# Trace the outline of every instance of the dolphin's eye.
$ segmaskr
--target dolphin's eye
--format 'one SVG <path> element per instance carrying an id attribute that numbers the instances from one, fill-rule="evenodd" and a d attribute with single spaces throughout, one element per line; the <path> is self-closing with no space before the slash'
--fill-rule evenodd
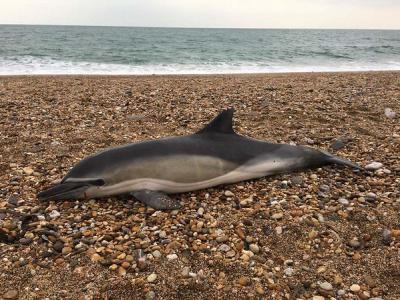
<path id="1" fill-rule="evenodd" d="M 97 179 L 93 181 L 92 184 L 98 186 L 103 186 L 105 183 L 104 179 Z"/>

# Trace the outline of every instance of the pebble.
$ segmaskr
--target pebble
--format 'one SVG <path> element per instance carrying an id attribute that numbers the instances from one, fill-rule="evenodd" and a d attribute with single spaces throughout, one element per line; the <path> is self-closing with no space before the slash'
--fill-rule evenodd
<path id="1" fill-rule="evenodd" d="M 66 255 L 72 252 L 72 248 L 67 246 L 68 247 L 64 247 L 62 250 L 62 254 L 65 255 Z"/>
<path id="2" fill-rule="evenodd" d="M 32 239 L 28 238 L 21 238 L 19 241 L 20 244 L 25 245 L 29 245 L 32 241 Z"/>
<path id="3" fill-rule="evenodd" d="M 345 147 L 346 145 L 346 144 L 342 139 L 338 139 L 334 141 L 330 146 L 332 149 L 336 151 L 341 149 Z"/>
<path id="4" fill-rule="evenodd" d="M 156 258 L 160 258 L 162 255 L 160 251 L 158 250 L 156 250 L 152 252 L 153 257 Z"/>
<path id="5" fill-rule="evenodd" d="M 55 219 L 59 217 L 60 217 L 61 214 L 56 210 L 52 210 L 49 214 L 49 216 L 51 219 Z"/>
<path id="6" fill-rule="evenodd" d="M 392 241 L 392 237 L 391 230 L 387 229 L 385 229 L 382 231 L 382 235 L 383 243 L 386 245 L 390 245 Z"/>
<path id="7" fill-rule="evenodd" d="M 326 193 L 330 191 L 330 187 L 327 185 L 321 185 L 319 188 L 320 191 L 324 193 Z"/>
<path id="8" fill-rule="evenodd" d="M 394 111 L 390 108 L 385 108 L 384 111 L 386 117 L 390 119 L 394 119 L 396 116 L 396 112 Z"/>
<path id="9" fill-rule="evenodd" d="M 366 201 L 371 202 L 375 202 L 376 198 L 377 200 L 377 195 L 374 193 L 370 192 L 366 194 L 365 199 Z"/>
<path id="10" fill-rule="evenodd" d="M 340 204 L 345 205 L 349 205 L 349 201 L 345 198 L 339 198 L 338 201 Z"/>
<path id="11" fill-rule="evenodd" d="M 234 193 L 228 190 L 227 189 L 224 193 L 225 196 L 228 197 L 233 197 L 234 195 Z"/>
<path id="12" fill-rule="evenodd" d="M 348 245 L 351 247 L 356 249 L 360 247 L 361 243 L 357 240 L 359 239 L 354 238 L 353 239 L 349 241 Z"/>
<path id="13" fill-rule="evenodd" d="M 178 259 L 178 258 L 177 254 L 171 254 L 167 255 L 167 257 L 168 261 L 172 261 Z"/>
<path id="14" fill-rule="evenodd" d="M 289 267 L 285 269 L 284 272 L 286 276 L 292 276 L 294 273 L 294 269 L 290 267 Z"/>
<path id="15" fill-rule="evenodd" d="M 324 300 L 326 299 L 322 296 L 316 295 L 312 297 L 312 300 Z"/>
<path id="16" fill-rule="evenodd" d="M 14 206 L 18 206 L 18 200 L 17 196 L 13 195 L 11 195 L 8 200 L 8 203 Z"/>
<path id="17" fill-rule="evenodd" d="M 23 170 L 24 173 L 29 176 L 30 174 L 31 176 L 34 172 L 34 171 L 31 167 L 24 167 Z"/>
<path id="18" fill-rule="evenodd" d="M 301 185 L 303 182 L 303 178 L 300 176 L 293 176 L 291 179 L 291 183 L 295 185 Z"/>
<path id="19" fill-rule="evenodd" d="M 282 219 L 283 217 L 283 213 L 279 212 L 280 213 L 274 213 L 271 217 L 272 219 L 277 220 Z"/>
<path id="20" fill-rule="evenodd" d="M 154 273 L 150 274 L 147 278 L 147 281 L 150 283 L 152 283 L 156 281 L 157 277 L 158 276 Z"/>
<path id="21" fill-rule="evenodd" d="M 383 164 L 379 162 L 375 162 L 375 161 L 365 166 L 365 169 L 371 171 L 375 171 L 383 167 Z"/>
<path id="22" fill-rule="evenodd" d="M 189 267 L 185 267 L 183 268 L 181 273 L 183 277 L 187 278 L 189 277 L 190 269 Z"/>
<path id="23" fill-rule="evenodd" d="M 319 285 L 321 289 L 328 291 L 331 291 L 333 288 L 332 284 L 329 284 L 331 283 L 325 281 L 325 282 L 320 283 L 320 285 Z"/>
<path id="24" fill-rule="evenodd" d="M 145 299 L 147 300 L 151 300 L 155 299 L 156 296 L 154 291 L 150 291 L 146 294 Z"/>
<path id="25" fill-rule="evenodd" d="M 238 283 L 242 286 L 246 286 L 250 285 L 251 282 L 249 278 L 244 276 L 243 276 L 239 278 Z"/>
<path id="26" fill-rule="evenodd" d="M 18 297 L 18 291 L 16 290 L 9 290 L 4 294 L 3 295 L 3 299 L 11 300 L 13 299 L 17 299 Z"/>
<path id="27" fill-rule="evenodd" d="M 355 293 L 360 291 L 361 287 L 357 284 L 354 284 L 350 286 L 350 289 L 352 292 L 356 292 Z"/>
<path id="28" fill-rule="evenodd" d="M 277 226 L 275 229 L 275 230 L 278 235 L 282 234 L 283 230 L 281 226 Z"/>
<path id="29" fill-rule="evenodd" d="M 256 254 L 260 252 L 259 246 L 256 244 L 250 244 L 249 247 L 250 251 L 251 251 Z"/>
<path id="30" fill-rule="evenodd" d="M 219 248 L 220 251 L 225 252 L 227 252 L 232 248 L 226 244 L 222 244 Z"/>

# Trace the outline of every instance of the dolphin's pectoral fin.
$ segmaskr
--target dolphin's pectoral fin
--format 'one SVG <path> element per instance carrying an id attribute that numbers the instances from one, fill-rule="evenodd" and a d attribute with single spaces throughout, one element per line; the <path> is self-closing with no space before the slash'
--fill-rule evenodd
<path id="1" fill-rule="evenodd" d="M 138 190 L 140 191 L 136 191 L 129 193 L 133 196 L 138 200 L 144 204 L 153 208 L 153 209 L 160 210 L 170 210 L 177 209 L 181 207 L 179 201 L 170 198 L 170 197 L 163 193 L 155 191 L 149 190 Z"/>

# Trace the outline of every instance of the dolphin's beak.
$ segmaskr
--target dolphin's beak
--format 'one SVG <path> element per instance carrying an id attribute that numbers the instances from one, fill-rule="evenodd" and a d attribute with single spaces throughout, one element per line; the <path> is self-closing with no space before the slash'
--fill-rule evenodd
<path id="1" fill-rule="evenodd" d="M 56 200 L 79 199 L 85 198 L 85 192 L 91 185 L 86 182 L 63 182 L 52 187 L 37 194 L 37 196 L 40 201 Z"/>

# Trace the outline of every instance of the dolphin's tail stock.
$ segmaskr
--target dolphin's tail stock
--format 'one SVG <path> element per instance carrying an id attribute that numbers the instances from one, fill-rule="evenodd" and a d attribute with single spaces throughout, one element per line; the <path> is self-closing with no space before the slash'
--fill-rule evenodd
<path id="1" fill-rule="evenodd" d="M 354 169 L 360 170 L 363 168 L 357 164 L 352 162 L 349 160 L 333 155 L 328 152 L 324 151 L 320 151 L 323 153 L 328 157 L 326 159 L 329 164 L 345 165 Z"/>

